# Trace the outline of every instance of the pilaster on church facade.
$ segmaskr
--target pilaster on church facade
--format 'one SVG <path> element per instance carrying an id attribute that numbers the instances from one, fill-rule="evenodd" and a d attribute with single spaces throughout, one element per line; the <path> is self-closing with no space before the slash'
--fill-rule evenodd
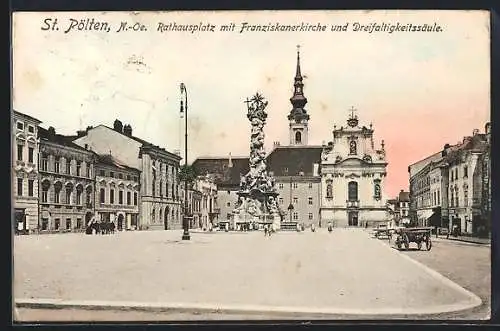
<path id="1" fill-rule="evenodd" d="M 333 140 L 323 147 L 321 159 L 322 193 L 321 216 L 323 224 L 329 222 L 338 227 L 349 226 L 371 226 L 379 222 L 387 222 L 387 216 L 386 197 L 384 193 L 387 163 L 384 143 L 382 140 L 380 149 L 375 148 L 372 124 L 368 127 L 359 125 L 358 118 L 353 111 L 347 122 L 347 126 L 338 128 L 334 125 Z"/>

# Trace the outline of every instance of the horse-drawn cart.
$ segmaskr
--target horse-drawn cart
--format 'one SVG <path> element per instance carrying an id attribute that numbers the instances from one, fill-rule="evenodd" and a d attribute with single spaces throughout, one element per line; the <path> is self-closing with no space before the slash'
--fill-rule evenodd
<path id="1" fill-rule="evenodd" d="M 419 250 L 422 248 L 422 244 L 425 243 L 426 249 L 428 251 L 430 251 L 432 247 L 431 232 L 433 228 L 429 227 L 418 227 L 413 228 L 400 228 L 396 230 L 396 238 L 395 243 L 399 250 L 403 247 L 408 251 L 410 242 L 416 243 Z"/>

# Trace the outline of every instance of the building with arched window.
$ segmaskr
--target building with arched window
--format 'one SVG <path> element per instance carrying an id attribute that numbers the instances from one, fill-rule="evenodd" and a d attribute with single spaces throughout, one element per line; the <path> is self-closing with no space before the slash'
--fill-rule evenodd
<path id="1" fill-rule="evenodd" d="M 385 179 L 387 174 L 386 169 L 387 164 L 383 139 L 380 149 L 375 149 L 372 127 L 359 126 L 358 119 L 353 110 L 347 122 L 347 126 L 338 128 L 334 125 L 333 141 L 323 146 L 321 161 L 321 178 L 322 186 L 320 213 L 323 223 L 331 222 L 335 226 L 339 227 L 350 226 L 373 226 L 380 222 L 388 222 L 387 214 L 386 199 L 383 192 Z"/>
<path id="2" fill-rule="evenodd" d="M 117 230 L 135 230 L 138 226 L 138 218 L 140 198 L 140 184 L 139 182 L 140 174 L 139 170 L 125 165 L 110 154 L 97 155 L 97 161 L 95 165 L 96 177 L 96 193 L 95 208 L 97 219 L 102 222 L 114 222 Z"/>
<path id="3" fill-rule="evenodd" d="M 125 166 L 140 170 L 140 189 L 138 229 L 162 230 L 167 229 L 178 229 L 182 228 L 180 213 L 181 204 L 178 179 L 180 156 L 135 136 L 132 133 L 132 127 L 128 124 L 123 126 L 121 121 L 115 120 L 113 128 L 103 125 L 95 127 L 90 127 L 85 131 L 79 133 L 74 142 L 80 146 L 87 146 L 99 154 L 111 154 Z M 120 198 L 113 187 L 113 193 L 117 196 L 113 199 Z"/>
<path id="4" fill-rule="evenodd" d="M 13 225 L 16 233 L 31 233 L 37 230 L 38 226 L 38 159 L 39 147 L 37 134 L 41 121 L 30 116 L 14 111 L 12 119 L 12 179 L 14 214 L 14 220 Z"/>
<path id="5" fill-rule="evenodd" d="M 40 187 L 39 191 L 40 219 L 38 225 L 40 232 L 60 232 L 83 231 L 94 215 L 94 168 L 95 156 L 93 152 L 77 145 L 70 140 L 74 137 L 57 134 L 54 128 L 45 129 L 40 127 L 38 131 L 39 143 L 39 175 Z"/>

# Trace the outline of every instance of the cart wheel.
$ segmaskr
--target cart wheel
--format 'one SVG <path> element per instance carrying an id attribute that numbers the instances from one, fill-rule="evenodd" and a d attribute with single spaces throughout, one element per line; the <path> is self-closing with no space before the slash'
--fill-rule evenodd
<path id="1" fill-rule="evenodd" d="M 397 239 L 396 244 L 399 250 L 401 249 L 402 245 L 401 246 L 401 242 L 402 241 L 398 240 Z"/>
<path id="2" fill-rule="evenodd" d="M 432 242 L 430 236 L 428 236 L 426 242 L 426 247 L 427 251 L 430 251 L 432 247 Z"/>
<path id="3" fill-rule="evenodd" d="M 409 248 L 409 239 L 407 234 L 404 234 L 403 239 L 405 249 L 408 250 Z"/>
<path id="4" fill-rule="evenodd" d="M 422 246 L 422 242 L 420 240 L 417 244 L 418 246 L 418 250 L 421 250 Z"/>

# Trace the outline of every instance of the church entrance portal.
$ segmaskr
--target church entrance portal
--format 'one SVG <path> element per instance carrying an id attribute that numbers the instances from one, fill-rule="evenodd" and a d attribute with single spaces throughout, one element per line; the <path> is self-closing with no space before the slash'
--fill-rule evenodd
<path id="1" fill-rule="evenodd" d="M 356 212 L 348 212 L 348 225 L 351 226 L 358 226 L 358 213 Z"/>

